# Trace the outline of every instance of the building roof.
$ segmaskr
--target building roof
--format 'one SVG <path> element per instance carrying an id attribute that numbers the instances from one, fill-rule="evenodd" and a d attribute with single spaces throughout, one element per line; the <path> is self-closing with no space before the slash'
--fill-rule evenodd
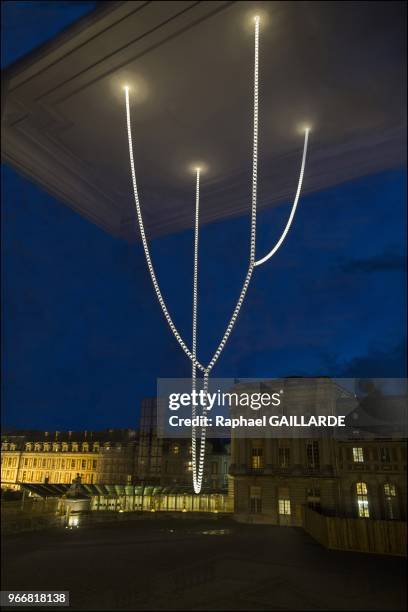
<path id="1" fill-rule="evenodd" d="M 130 179 L 122 85 L 132 85 L 132 108 L 136 163 L 148 238 L 193 226 L 194 182 L 189 166 L 201 160 L 209 167 L 202 180 L 202 222 L 207 222 L 249 212 L 251 160 L 253 41 L 253 2 L 206 1 L 130 2 L 101 3 L 101 7 L 11 67 L 5 73 L 3 129 L 3 159 L 66 204 L 113 235 L 133 239 L 138 237 Z M 400 165 L 403 160 L 404 89 L 401 85 L 404 71 L 405 2 L 343 2 L 256 2 L 261 15 L 260 161 L 259 208 L 271 206 L 294 197 L 303 138 L 297 131 L 299 123 L 310 122 L 313 126 L 304 192 L 308 193 L 376 171 Z"/>
<path id="2" fill-rule="evenodd" d="M 193 494 L 192 486 L 175 485 L 173 486 L 162 486 L 147 484 L 132 485 L 116 484 L 90 484 L 80 483 L 81 494 L 88 497 L 97 496 L 104 496 L 117 497 L 125 495 L 142 495 L 187 494 Z M 23 489 L 43 498 L 48 497 L 61 497 L 66 495 L 71 485 L 67 484 L 44 484 L 18 483 Z M 225 490 L 219 490 L 203 488 L 202 494 L 218 494 L 225 493 Z"/>
<path id="3" fill-rule="evenodd" d="M 138 433 L 136 429 L 108 429 L 100 431 L 53 431 L 21 430 L 5 429 L 2 434 L 1 439 L 5 442 L 14 442 L 18 445 L 23 445 L 27 442 L 87 442 L 91 444 L 94 442 L 102 442 L 123 443 L 132 441 L 137 439 Z"/>

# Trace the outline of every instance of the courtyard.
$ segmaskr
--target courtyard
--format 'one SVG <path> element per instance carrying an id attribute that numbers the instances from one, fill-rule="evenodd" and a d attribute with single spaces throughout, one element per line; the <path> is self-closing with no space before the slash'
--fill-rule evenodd
<path id="1" fill-rule="evenodd" d="M 69 590 L 71 609 L 168 610 L 404 610 L 406 605 L 405 558 L 325 550 L 301 529 L 272 526 L 242 525 L 223 517 L 203 519 L 186 518 L 172 519 L 157 515 L 153 518 L 73 529 L 39 531 L 6 536 L 3 545 L 3 590 Z"/>

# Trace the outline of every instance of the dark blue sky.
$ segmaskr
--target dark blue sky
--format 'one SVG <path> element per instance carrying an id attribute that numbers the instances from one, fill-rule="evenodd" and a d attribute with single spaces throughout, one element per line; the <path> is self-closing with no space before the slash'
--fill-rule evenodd
<path id="1" fill-rule="evenodd" d="M 189 376 L 190 365 L 170 333 L 155 298 L 140 247 L 110 237 L 7 167 L 2 167 L 3 423 L 9 426 L 66 429 L 135 426 L 141 398 L 155 394 L 156 377 Z M 270 377 L 299 374 L 340 376 L 399 377 L 405 376 L 405 170 L 398 168 L 320 192 L 301 200 L 293 228 L 283 248 L 269 263 L 257 269 L 237 326 L 213 374 L 220 376 L 243 377 Z M 249 216 L 208 226 L 202 229 L 200 283 L 199 357 L 208 362 L 224 330 L 237 297 L 248 262 Z M 152 241 L 152 252 L 159 279 L 170 310 L 183 336 L 190 342 L 191 312 L 192 232 L 188 231 Z M 90 9 L 94 3 L 64 3 L 58 19 L 51 10 L 48 31 L 46 19 L 28 25 L 19 39 L 24 53 L 34 46 L 57 32 L 64 24 Z M 258 256 L 263 255 L 278 237 L 289 213 L 289 204 L 258 214 Z M 8 3 L 3 60 L 6 65 L 20 55 L 17 37 L 7 29 L 16 6 L 31 3 Z"/>

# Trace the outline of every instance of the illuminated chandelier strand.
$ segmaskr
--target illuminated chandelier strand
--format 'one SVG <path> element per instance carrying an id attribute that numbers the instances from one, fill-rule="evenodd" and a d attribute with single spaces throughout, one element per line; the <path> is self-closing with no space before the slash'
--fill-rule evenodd
<path id="1" fill-rule="evenodd" d="M 197 355 L 197 331 L 198 309 L 198 259 L 199 237 L 199 216 L 200 194 L 200 169 L 196 168 L 196 190 L 195 213 L 194 244 L 193 279 L 193 302 L 192 325 L 192 391 L 196 391 L 197 381 L 197 367 L 196 363 Z M 200 493 L 202 484 L 205 455 L 205 448 L 206 428 L 202 426 L 200 440 L 199 463 L 197 471 L 197 455 L 196 448 L 197 444 L 196 433 L 196 428 L 194 421 L 197 414 L 195 405 L 193 401 L 192 406 L 192 417 L 193 421 L 191 438 L 192 442 L 192 459 L 193 487 L 196 494 Z M 204 393 L 206 398 L 208 384 L 208 372 L 204 372 Z M 203 414 L 205 417 L 206 407 L 206 402 L 203 407 Z"/>
<path id="2" fill-rule="evenodd" d="M 197 384 L 197 368 L 204 373 L 203 388 L 205 401 L 201 411 L 205 417 L 209 379 L 209 375 L 223 350 L 235 324 L 246 295 L 255 267 L 264 263 L 276 253 L 284 241 L 293 221 L 300 195 L 303 181 L 310 128 L 306 128 L 300 174 L 296 193 L 289 218 L 282 235 L 270 252 L 261 259 L 255 261 L 256 245 L 257 180 L 258 169 L 259 77 L 259 17 L 255 17 L 254 95 L 253 122 L 252 190 L 251 195 L 251 218 L 249 266 L 238 300 L 223 336 L 212 358 L 206 368 L 197 358 L 198 285 L 198 257 L 200 169 L 196 170 L 196 197 L 193 284 L 193 324 L 192 347 L 190 351 L 177 329 L 169 313 L 159 287 L 152 262 L 146 237 L 138 193 L 134 161 L 129 98 L 129 87 L 125 86 L 127 130 L 128 135 L 129 155 L 133 189 L 138 222 L 147 265 L 158 300 L 169 326 L 179 344 L 192 363 L 192 387 L 195 391 Z M 195 493 L 200 493 L 201 489 L 204 469 L 206 427 L 201 427 L 199 459 L 197 467 L 196 427 L 192 426 L 192 460 L 193 484 Z M 192 408 L 193 419 L 197 414 L 195 404 Z"/>

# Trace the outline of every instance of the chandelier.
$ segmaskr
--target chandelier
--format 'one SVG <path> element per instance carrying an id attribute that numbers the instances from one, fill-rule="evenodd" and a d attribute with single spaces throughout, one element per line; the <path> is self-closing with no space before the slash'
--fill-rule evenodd
<path id="1" fill-rule="evenodd" d="M 195 216 L 194 239 L 193 272 L 192 342 L 190 350 L 186 344 L 177 329 L 170 315 L 160 289 L 151 258 L 145 231 L 138 192 L 135 169 L 131 125 L 130 110 L 129 87 L 124 86 L 130 166 L 136 211 L 140 233 L 147 265 L 156 295 L 168 324 L 180 346 L 191 362 L 192 368 L 192 390 L 196 391 L 197 379 L 197 369 L 203 373 L 203 397 L 207 398 L 210 373 L 220 356 L 234 327 L 244 300 L 255 268 L 267 262 L 278 250 L 284 241 L 289 231 L 295 214 L 301 191 L 304 173 L 310 128 L 306 127 L 304 131 L 304 141 L 300 172 L 295 196 L 289 217 L 285 227 L 279 239 L 271 250 L 263 258 L 255 260 L 256 242 L 257 179 L 258 173 L 258 125 L 259 121 L 258 110 L 259 76 L 259 41 L 260 19 L 258 15 L 254 19 L 255 24 L 254 31 L 255 42 L 254 55 L 253 137 L 250 247 L 248 268 L 238 300 L 224 334 L 208 365 L 203 365 L 197 357 L 198 283 L 199 212 L 200 204 L 200 168 L 195 168 Z M 191 434 L 192 446 L 192 475 L 194 492 L 198 495 L 201 491 L 204 471 L 206 434 L 206 427 L 200 427 L 199 438 L 199 449 L 197 454 L 197 428 L 193 424 Z M 192 406 L 193 423 L 196 415 L 196 407 L 193 401 Z M 201 407 L 204 415 L 207 410 L 206 399 Z"/>

